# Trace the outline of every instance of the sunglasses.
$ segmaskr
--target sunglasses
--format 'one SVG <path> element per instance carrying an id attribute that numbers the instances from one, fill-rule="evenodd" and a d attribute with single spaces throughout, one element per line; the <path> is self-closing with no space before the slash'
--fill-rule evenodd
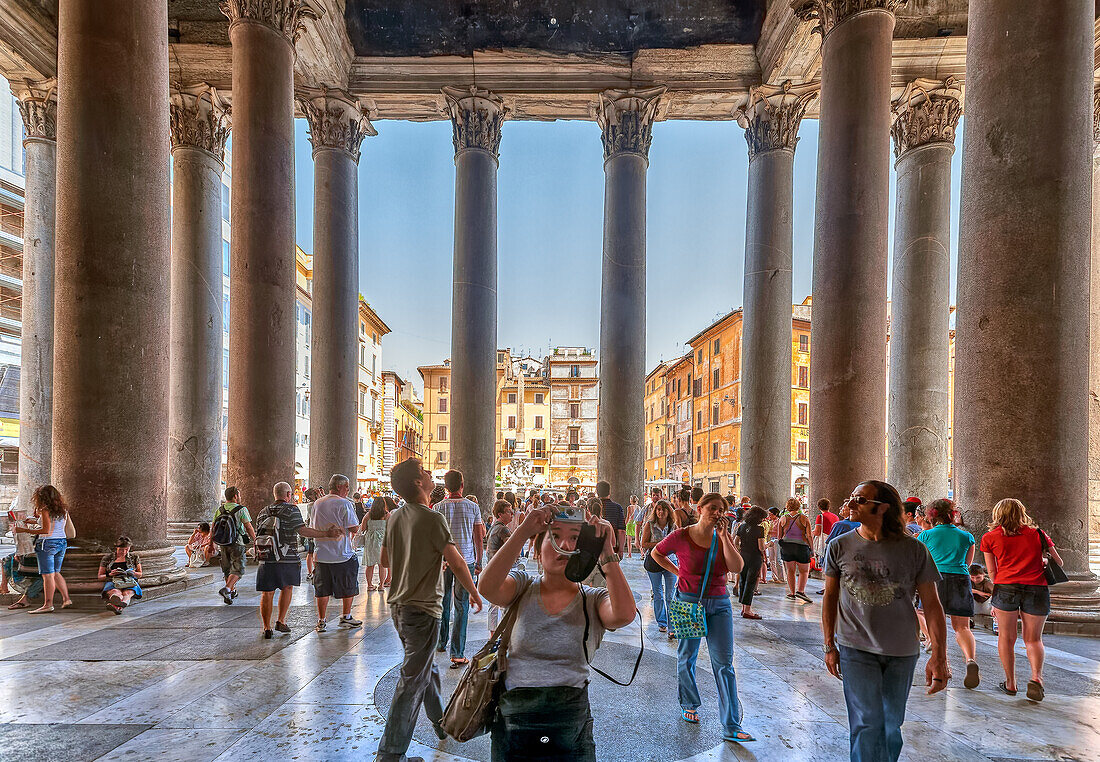
<path id="1" fill-rule="evenodd" d="M 864 505 L 869 503 L 883 505 L 885 505 L 889 503 L 882 501 L 873 500 L 862 496 L 858 496 L 854 495 L 849 498 L 849 503 L 852 503 L 860 505 Z"/>

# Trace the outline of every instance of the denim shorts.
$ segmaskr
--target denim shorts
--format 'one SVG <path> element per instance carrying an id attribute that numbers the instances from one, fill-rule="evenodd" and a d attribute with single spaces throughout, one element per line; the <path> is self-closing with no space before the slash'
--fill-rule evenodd
<path id="1" fill-rule="evenodd" d="M 1045 585 L 1003 584 L 995 584 L 991 602 L 993 608 L 1005 611 L 1020 611 L 1026 614 L 1037 616 L 1047 616 L 1050 612 L 1050 600 L 1049 587 Z"/>
<path id="2" fill-rule="evenodd" d="M 951 616 L 974 617 L 974 602 L 969 575 L 953 573 L 941 573 L 941 580 L 936 583 L 938 594 L 946 615 Z"/>
<path id="3" fill-rule="evenodd" d="M 62 565 L 67 547 L 67 540 L 63 538 L 38 539 L 35 544 L 35 550 L 40 574 L 47 574 L 61 571 Z"/>

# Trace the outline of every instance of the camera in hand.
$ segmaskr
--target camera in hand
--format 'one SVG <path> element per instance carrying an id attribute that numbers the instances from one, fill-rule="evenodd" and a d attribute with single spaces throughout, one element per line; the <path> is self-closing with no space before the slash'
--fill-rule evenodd
<path id="1" fill-rule="evenodd" d="M 604 545 L 603 540 L 596 535 L 596 527 L 586 523 L 581 529 L 576 545 L 576 551 L 570 558 L 565 569 L 566 578 L 574 582 L 583 582 L 592 572 L 596 565 Z"/>

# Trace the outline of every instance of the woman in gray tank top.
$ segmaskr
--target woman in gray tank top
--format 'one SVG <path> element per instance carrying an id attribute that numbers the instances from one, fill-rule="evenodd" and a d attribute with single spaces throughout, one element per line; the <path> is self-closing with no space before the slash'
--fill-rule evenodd
<path id="1" fill-rule="evenodd" d="M 660 632 L 668 631 L 667 613 L 676 584 L 676 576 L 656 563 L 650 556 L 650 551 L 663 539 L 676 528 L 673 520 L 671 504 L 664 500 L 660 500 L 652 507 L 652 514 L 644 524 L 641 540 L 641 547 L 645 554 L 643 564 L 651 582 L 654 616 Z M 670 631 L 668 639 L 674 639 Z"/>

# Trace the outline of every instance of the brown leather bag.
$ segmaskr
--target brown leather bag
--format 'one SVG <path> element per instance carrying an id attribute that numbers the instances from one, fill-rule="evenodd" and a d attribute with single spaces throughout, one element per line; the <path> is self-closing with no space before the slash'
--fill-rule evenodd
<path id="1" fill-rule="evenodd" d="M 465 742 L 489 732 L 495 717 L 499 694 L 503 686 L 503 679 L 507 669 L 507 652 L 511 634 L 522 600 L 533 585 L 529 582 L 508 608 L 493 635 L 472 659 L 457 685 L 443 714 L 441 725 L 448 735 L 460 742 Z"/>

